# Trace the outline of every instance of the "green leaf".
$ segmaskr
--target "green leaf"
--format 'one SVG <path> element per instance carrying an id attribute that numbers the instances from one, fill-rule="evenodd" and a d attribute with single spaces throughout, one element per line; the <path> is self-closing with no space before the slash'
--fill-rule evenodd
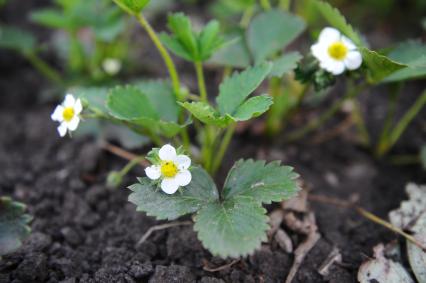
<path id="1" fill-rule="evenodd" d="M 55 9 L 51 9 L 47 8 L 48 9 L 43 9 L 35 11 L 30 13 L 30 19 L 34 22 L 49 28 L 63 29 L 72 28 L 73 26 L 69 19 L 66 15 L 60 11 Z"/>
<path id="2" fill-rule="evenodd" d="M 0 28 L 0 47 L 5 48 L 24 53 L 30 53 L 34 50 L 36 42 L 35 38 L 32 34 L 20 29 L 14 27 L 1 25 Z"/>
<path id="3" fill-rule="evenodd" d="M 223 37 L 219 35 L 220 29 L 219 21 L 213 20 L 206 25 L 200 34 L 198 39 L 200 51 L 199 52 L 200 55 L 199 60 L 204 61 L 210 58 L 216 50 L 220 49 L 224 45 L 225 41 Z"/>
<path id="4" fill-rule="evenodd" d="M 256 96 L 249 99 L 239 106 L 234 114 L 232 116 L 233 121 L 245 121 L 255 117 L 259 116 L 268 110 L 273 103 L 272 97 L 268 95 L 259 95 L 261 96 Z"/>
<path id="5" fill-rule="evenodd" d="M 327 21 L 330 25 L 339 30 L 349 38 L 356 44 L 354 45 L 362 46 L 363 44 L 362 40 L 358 33 L 353 29 L 351 25 L 348 24 L 345 18 L 336 8 L 332 7 L 329 3 L 318 0 L 313 0 L 316 7 Z"/>
<path id="6" fill-rule="evenodd" d="M 295 196 L 299 190 L 296 180 L 299 176 L 293 170 L 293 168 L 288 166 L 281 166 L 278 161 L 267 164 L 263 161 L 255 161 L 250 159 L 248 160 L 241 160 L 236 163 L 230 171 L 225 182 L 223 193 L 223 198 L 228 199 L 241 196 L 244 197 L 250 197 L 260 203 L 270 203 L 273 201 L 280 201 L 284 199 L 288 199 Z"/>
<path id="7" fill-rule="evenodd" d="M 204 123 L 210 125 L 215 125 L 221 127 L 225 127 L 229 125 L 232 121 L 229 116 L 221 116 L 221 114 L 208 104 L 204 102 L 184 102 L 179 104 L 190 112 L 194 116 L 199 120 Z"/>
<path id="8" fill-rule="evenodd" d="M 421 43 L 420 41 L 409 41 L 398 45 L 395 49 L 391 51 L 388 55 L 389 58 L 396 61 L 407 65 L 408 67 L 397 71 L 392 74 L 384 79 L 384 82 L 393 82 L 406 80 L 413 79 L 418 79 L 422 78 L 426 76 L 426 45 Z"/>
<path id="9" fill-rule="evenodd" d="M 302 57 L 299 52 L 290 52 L 279 57 L 272 62 L 273 66 L 271 71 L 269 75 L 269 77 L 282 77 L 283 75 L 292 71 L 297 68 L 297 64 L 301 59 Z"/>
<path id="10" fill-rule="evenodd" d="M 208 204 L 199 210 L 195 218 L 194 230 L 198 232 L 198 237 L 206 248 L 214 255 L 225 257 L 235 257 L 248 255 L 256 249 L 260 247 L 262 241 L 267 240 L 266 232 L 269 228 L 268 222 L 268 218 L 265 214 L 266 210 L 250 198 L 237 198 L 224 201 L 223 203 L 216 202 Z"/>
<path id="11" fill-rule="evenodd" d="M 173 36 L 169 38 L 176 40 L 172 47 L 180 45 L 182 50 L 189 54 L 192 60 L 194 60 L 199 56 L 198 51 L 197 40 L 196 36 L 192 30 L 192 27 L 190 19 L 182 13 L 176 13 L 168 16 L 168 27 L 172 32 Z M 176 55 L 180 56 L 181 54 L 174 52 L 178 50 L 171 49 Z"/>
<path id="12" fill-rule="evenodd" d="M 142 126 L 145 128 L 150 129 L 150 131 L 164 136 L 168 138 L 171 138 L 180 133 L 182 129 L 189 125 L 191 122 L 189 119 L 185 124 L 181 125 L 175 122 L 159 120 L 158 119 L 146 118 L 138 118 L 140 119 L 132 120 L 133 124 Z"/>
<path id="13" fill-rule="evenodd" d="M 211 57 L 214 52 L 223 46 L 225 42 L 222 36 L 219 34 L 220 30 L 219 22 L 215 20 L 211 21 L 204 27 L 200 33 L 194 33 L 190 19 L 182 13 L 176 13 L 168 17 L 168 26 L 172 34 L 170 35 L 164 33 L 160 35 L 160 39 L 166 46 L 169 49 L 176 55 L 190 61 L 200 62 L 206 60 Z"/>
<path id="14" fill-rule="evenodd" d="M 147 178 L 142 178 L 138 180 L 140 182 L 129 187 L 133 191 L 129 197 L 129 201 L 137 205 L 137 211 L 143 211 L 150 216 L 154 216 L 159 220 L 164 219 L 173 220 L 183 215 L 195 212 L 210 202 L 217 201 L 218 199 L 218 191 L 211 177 L 202 169 L 198 167 L 191 168 L 192 178 L 191 183 L 187 186 L 180 189 L 181 190 L 172 195 L 168 195 L 164 193 L 158 188 L 153 185 L 151 180 Z"/>
<path id="15" fill-rule="evenodd" d="M 217 103 L 221 114 L 224 115 L 228 114 L 232 116 L 237 109 L 244 101 L 263 81 L 269 73 L 272 67 L 272 63 L 263 63 L 252 68 L 248 68 L 244 71 L 240 73 L 235 73 L 230 77 L 226 78 L 221 84 L 219 88 L 219 95 L 217 98 Z"/>
<path id="16" fill-rule="evenodd" d="M 138 88 L 134 86 L 127 86 L 123 87 L 119 86 L 112 89 L 109 94 L 107 100 L 107 107 L 111 115 L 116 118 L 122 120 L 135 120 L 145 118 L 157 119 L 158 115 L 154 109 L 146 95 Z"/>
<path id="17" fill-rule="evenodd" d="M 160 35 L 160 39 L 163 44 L 173 53 L 179 57 L 180 57 L 188 61 L 193 61 L 195 56 L 188 51 L 187 51 L 185 47 L 183 46 L 179 40 L 166 33 L 161 33 Z"/>
<path id="18" fill-rule="evenodd" d="M 29 235 L 31 230 L 28 224 L 31 221 L 32 217 L 25 213 L 25 205 L 19 202 L 15 202 L 8 197 L 1 197 L 0 200 L 0 256 L 12 252 L 18 248 L 22 245 L 22 241 Z"/>
<path id="19" fill-rule="evenodd" d="M 253 19 L 247 31 L 247 40 L 249 48 L 254 58 L 256 64 L 260 63 L 284 48 L 303 32 L 305 25 L 304 21 L 300 18 L 287 12 L 279 10 L 271 10 L 260 14 Z"/>
<path id="20" fill-rule="evenodd" d="M 81 99 L 83 103 L 87 103 L 89 108 L 91 108 L 97 111 L 107 114 L 108 110 L 105 104 L 105 102 L 107 99 L 108 92 L 108 88 L 104 87 L 77 87 L 75 88 L 71 88 L 68 92 L 73 94 L 77 97 Z"/>
<path id="21" fill-rule="evenodd" d="M 146 80 L 134 83 L 133 85 L 139 88 L 145 95 L 148 99 L 150 103 L 155 109 L 159 115 L 161 119 L 165 121 L 176 122 L 178 121 L 179 108 L 174 94 L 173 89 L 169 81 L 165 80 Z"/>
<path id="22" fill-rule="evenodd" d="M 245 68 L 249 66 L 251 61 L 250 53 L 246 45 L 244 35 L 242 30 L 238 30 L 225 35 L 225 41 L 231 41 L 231 43 L 218 50 L 213 56 L 208 63 L 215 65 L 227 66 L 239 68 Z"/>
<path id="23" fill-rule="evenodd" d="M 376 52 L 363 47 L 360 48 L 363 59 L 369 70 L 369 78 L 370 82 L 375 83 L 381 82 L 385 78 L 395 72 L 406 67 L 406 65 L 396 62 L 392 60 L 387 57 Z"/>
<path id="24" fill-rule="evenodd" d="M 139 14 L 145 7 L 150 1 L 151 0 L 113 0 L 117 5 L 125 11 L 130 14 Z"/>

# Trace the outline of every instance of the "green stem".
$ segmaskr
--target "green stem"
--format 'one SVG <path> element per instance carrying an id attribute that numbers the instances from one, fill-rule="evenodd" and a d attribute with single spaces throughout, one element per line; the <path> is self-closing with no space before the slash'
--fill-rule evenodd
<path id="1" fill-rule="evenodd" d="M 180 81 L 175 65 L 168 52 L 162 43 L 154 30 L 149 23 L 142 14 L 135 14 L 135 16 L 141 25 L 147 32 L 154 44 L 157 48 L 165 63 L 168 69 L 169 73 L 172 83 L 173 89 L 178 100 L 182 100 L 180 96 Z"/>
<path id="2" fill-rule="evenodd" d="M 284 10 L 287 11 L 291 10 L 290 9 L 291 4 L 291 0 L 280 0 L 279 3 L 279 7 Z"/>
<path id="3" fill-rule="evenodd" d="M 303 103 L 305 98 L 309 92 L 311 88 L 311 87 L 310 83 L 309 83 L 305 85 L 302 91 L 298 97 L 295 105 L 295 109 L 297 110 L 301 107 Z"/>
<path id="4" fill-rule="evenodd" d="M 48 79 L 54 83 L 59 85 L 63 87 L 64 83 L 59 73 L 54 69 L 50 66 L 36 54 L 34 53 L 27 53 L 29 54 L 24 54 L 24 55 L 31 64 L 42 74 Z"/>
<path id="5" fill-rule="evenodd" d="M 269 1 L 270 0 L 260 0 L 260 4 L 263 10 L 267 11 L 271 9 L 271 5 Z"/>
<path id="6" fill-rule="evenodd" d="M 292 142 L 297 140 L 303 137 L 307 134 L 317 129 L 335 115 L 339 110 L 347 99 L 354 97 L 365 88 L 366 84 L 362 84 L 356 88 L 349 89 L 345 96 L 341 98 L 337 101 L 325 112 L 317 118 L 311 121 L 305 126 L 300 129 L 294 131 L 287 136 L 286 141 Z"/>
<path id="7" fill-rule="evenodd" d="M 244 12 L 240 21 L 240 27 L 245 29 L 246 28 L 247 28 L 250 23 L 252 17 L 253 17 L 255 9 L 254 5 L 250 5 L 252 6 L 247 7 Z"/>
<path id="8" fill-rule="evenodd" d="M 382 145 L 386 143 L 387 143 L 387 139 L 389 138 L 390 132 L 392 128 L 393 120 L 394 122 L 396 112 L 398 99 L 400 91 L 400 90 L 402 86 L 400 83 L 398 86 L 394 86 L 390 93 L 389 101 L 389 105 L 384 124 L 380 135 L 378 145 L 378 149 Z"/>
<path id="9" fill-rule="evenodd" d="M 361 141 L 363 145 L 368 146 L 370 143 L 370 137 L 362 114 L 361 107 L 358 100 L 355 97 L 353 100 L 353 106 L 352 117 L 355 123 L 359 133 L 361 137 Z"/>
<path id="10" fill-rule="evenodd" d="M 377 151 L 378 156 L 380 157 L 387 153 L 395 144 L 399 139 L 407 127 L 420 111 L 426 103 L 426 90 L 421 95 L 410 108 L 392 130 L 386 143 L 380 144 Z"/>
<path id="11" fill-rule="evenodd" d="M 212 168 L 211 172 L 213 173 L 211 174 L 215 174 L 220 167 L 221 164 L 223 160 L 225 154 L 229 146 L 232 137 L 235 131 L 236 127 L 237 123 L 230 125 L 227 129 L 221 143 L 217 154 L 213 162 Z"/>
<path id="12" fill-rule="evenodd" d="M 207 93 L 205 82 L 204 73 L 203 69 L 202 62 L 195 62 L 195 66 L 197 78 L 201 101 L 206 102 L 207 102 L 208 98 Z"/>
<path id="13" fill-rule="evenodd" d="M 119 172 L 120 176 L 123 177 L 128 174 L 129 171 L 137 165 L 139 165 L 141 161 L 143 161 L 145 159 L 144 156 L 141 156 L 137 157 L 128 162 Z"/>
<path id="14" fill-rule="evenodd" d="M 271 136 L 275 135 L 279 131 L 282 126 L 283 107 L 283 103 L 279 103 L 279 97 L 282 91 L 281 86 L 281 82 L 282 84 L 281 78 L 274 78 L 276 77 L 270 79 L 269 84 L 269 94 L 274 98 L 274 102 L 270 109 L 267 113 L 266 126 L 267 133 Z"/>

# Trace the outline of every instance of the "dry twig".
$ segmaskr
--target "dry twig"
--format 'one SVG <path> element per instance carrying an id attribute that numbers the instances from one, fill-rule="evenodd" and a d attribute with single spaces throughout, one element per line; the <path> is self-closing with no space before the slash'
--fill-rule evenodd
<path id="1" fill-rule="evenodd" d="M 141 238 L 138 242 L 137 241 L 136 248 L 137 248 L 148 239 L 151 234 L 156 231 L 162 230 L 178 226 L 189 225 L 193 224 L 193 222 L 191 221 L 184 221 L 180 222 L 174 222 L 158 225 L 152 227 L 148 229 L 148 230 Z"/>
<path id="2" fill-rule="evenodd" d="M 103 149 L 113 154 L 129 161 L 131 161 L 140 157 L 140 156 L 137 155 L 125 150 L 124 149 L 114 145 L 107 142 L 103 142 L 101 146 Z M 150 165 L 149 164 L 146 160 L 143 160 L 138 163 L 144 168 Z"/>
<path id="3" fill-rule="evenodd" d="M 206 262 L 205 265 L 204 263 L 203 270 L 210 272 L 217 272 L 228 268 L 232 266 L 240 261 L 240 259 L 236 259 L 229 263 L 215 268 L 208 267 Z"/>

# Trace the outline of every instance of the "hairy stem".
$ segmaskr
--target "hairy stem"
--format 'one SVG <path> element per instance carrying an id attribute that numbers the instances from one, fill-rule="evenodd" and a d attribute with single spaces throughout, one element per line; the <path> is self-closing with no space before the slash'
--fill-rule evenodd
<path id="1" fill-rule="evenodd" d="M 260 4 L 263 10 L 267 11 L 271 9 L 271 5 L 269 0 L 260 0 Z"/>
<path id="2" fill-rule="evenodd" d="M 385 143 L 379 144 L 377 151 L 377 155 L 380 157 L 387 153 L 395 144 L 401 136 L 407 127 L 416 116 L 422 109 L 426 102 L 426 89 L 405 114 L 390 133 L 388 139 Z"/>
<path id="3" fill-rule="evenodd" d="M 303 137 L 307 134 L 317 129 L 335 115 L 339 110 L 343 104 L 346 100 L 354 97 L 357 95 L 365 88 L 366 84 L 362 84 L 355 88 L 349 89 L 345 95 L 334 103 L 330 108 L 319 117 L 312 120 L 305 126 L 299 129 L 294 131 L 287 136 L 286 141 L 292 142 L 297 140 Z"/>
<path id="4" fill-rule="evenodd" d="M 229 146 L 231 140 L 236 128 L 236 122 L 228 127 L 224 135 L 217 154 L 214 160 L 212 167 L 212 173 L 215 174 L 220 167 L 221 164 L 223 160 L 225 154 Z"/>
<path id="5" fill-rule="evenodd" d="M 168 52 L 162 43 L 154 30 L 149 23 L 142 14 L 135 14 L 135 16 L 141 25 L 146 31 L 155 45 L 163 59 L 169 72 L 170 77 L 172 82 L 173 89 L 178 100 L 181 100 L 180 95 L 180 80 L 175 65 Z"/>
<path id="6" fill-rule="evenodd" d="M 33 53 L 30 53 L 24 54 L 25 58 L 42 74 L 48 79 L 52 82 L 58 85 L 63 86 L 64 86 L 64 83 L 59 73 L 49 65 L 36 54 L 32 52 Z"/>
<path id="7" fill-rule="evenodd" d="M 207 102 L 208 98 L 207 93 L 205 82 L 204 72 L 203 69 L 202 62 L 197 61 L 196 63 L 195 61 L 195 66 L 197 78 L 201 101 L 206 102 Z"/>

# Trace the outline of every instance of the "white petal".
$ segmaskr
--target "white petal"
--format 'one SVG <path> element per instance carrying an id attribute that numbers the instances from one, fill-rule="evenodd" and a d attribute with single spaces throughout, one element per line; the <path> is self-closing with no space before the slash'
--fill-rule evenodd
<path id="1" fill-rule="evenodd" d="M 326 44 L 326 43 L 330 43 L 338 41 L 340 41 L 341 37 L 341 33 L 337 29 L 329 27 L 325 27 L 321 32 L 318 39 L 318 42 Z"/>
<path id="2" fill-rule="evenodd" d="M 63 113 L 64 107 L 62 105 L 58 105 L 55 109 L 53 113 L 51 115 L 51 119 L 54 121 L 62 122 L 63 120 Z"/>
<path id="3" fill-rule="evenodd" d="M 189 184 L 191 182 L 192 178 L 191 172 L 188 170 L 184 170 L 182 171 L 181 171 L 175 176 L 175 180 L 178 184 L 180 186 L 185 186 Z"/>
<path id="4" fill-rule="evenodd" d="M 174 160 L 176 157 L 176 151 L 174 147 L 168 144 L 165 144 L 159 151 L 159 156 L 161 160 L 169 160 L 167 161 Z"/>
<path id="5" fill-rule="evenodd" d="M 152 180 L 158 180 L 156 179 L 160 178 L 161 174 L 160 166 L 156 165 L 154 165 L 147 167 L 145 170 L 145 172 L 148 178 L 150 178 Z"/>
<path id="6" fill-rule="evenodd" d="M 361 66 L 362 62 L 362 57 L 360 52 L 356 51 L 350 51 L 344 61 L 344 63 L 347 69 L 352 70 L 358 69 Z"/>
<path id="7" fill-rule="evenodd" d="M 61 123 L 58 127 L 57 130 L 60 136 L 63 137 L 66 135 L 67 131 L 67 125 L 65 123 Z"/>
<path id="8" fill-rule="evenodd" d="M 327 55 L 327 51 L 328 45 L 320 43 L 317 43 L 311 46 L 311 51 L 314 57 L 315 57 L 319 60 L 323 60 Z"/>
<path id="9" fill-rule="evenodd" d="M 190 167 L 191 163 L 191 159 L 188 156 L 184 155 L 179 155 L 174 159 L 174 163 L 178 165 L 179 170 L 186 170 Z"/>
<path id="10" fill-rule="evenodd" d="M 333 74 L 334 75 L 339 75 L 343 73 L 345 69 L 345 65 L 343 61 L 331 60 L 325 60 L 320 62 L 320 67 Z"/>
<path id="11" fill-rule="evenodd" d="M 356 48 L 355 44 L 348 38 L 346 36 L 342 35 L 341 38 L 341 40 L 350 51 L 353 50 L 357 49 Z"/>
<path id="12" fill-rule="evenodd" d="M 63 104 L 64 107 L 74 107 L 75 101 L 75 99 L 73 95 L 71 94 L 67 94 L 65 97 Z"/>
<path id="13" fill-rule="evenodd" d="M 161 183 L 161 187 L 162 191 L 166 193 L 167 194 L 173 194 L 178 190 L 179 186 L 180 185 L 176 182 L 175 178 L 164 178 Z"/>
<path id="14" fill-rule="evenodd" d="M 80 120 L 80 118 L 78 116 L 74 116 L 71 121 L 67 123 L 67 126 L 70 131 L 75 131 L 77 128 L 79 124 Z"/>
<path id="15" fill-rule="evenodd" d="M 74 108 L 75 115 L 77 115 L 81 113 L 82 109 L 83 109 L 82 104 L 80 99 L 77 99 L 75 103 Z"/>

